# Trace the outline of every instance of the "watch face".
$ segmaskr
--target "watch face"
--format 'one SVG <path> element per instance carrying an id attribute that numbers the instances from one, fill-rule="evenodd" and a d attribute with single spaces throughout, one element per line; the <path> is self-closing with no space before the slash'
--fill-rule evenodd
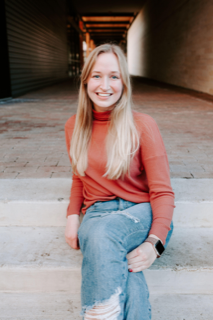
<path id="1" fill-rule="evenodd" d="M 155 247 L 159 254 L 160 256 L 164 251 L 165 249 L 160 240 L 159 239 L 155 245 Z"/>

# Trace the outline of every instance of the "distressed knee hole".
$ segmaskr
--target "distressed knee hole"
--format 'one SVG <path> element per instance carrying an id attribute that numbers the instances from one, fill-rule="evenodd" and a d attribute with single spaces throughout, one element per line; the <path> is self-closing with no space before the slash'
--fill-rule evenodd
<path id="1" fill-rule="evenodd" d="M 97 304 L 91 309 L 85 313 L 84 320 L 117 320 L 118 315 L 119 315 L 121 310 L 119 300 L 119 298 L 120 290 L 119 293 L 114 294 L 105 302 L 104 302 Z"/>

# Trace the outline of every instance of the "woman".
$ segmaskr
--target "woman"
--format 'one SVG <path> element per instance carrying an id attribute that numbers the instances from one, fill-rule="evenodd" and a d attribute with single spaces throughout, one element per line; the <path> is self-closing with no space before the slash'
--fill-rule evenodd
<path id="1" fill-rule="evenodd" d="M 131 111 L 131 88 L 125 56 L 119 47 L 111 44 L 104 44 L 93 50 L 85 63 L 82 73 L 77 114 L 71 117 L 65 125 L 66 143 L 73 171 L 73 180 L 70 201 L 67 212 L 67 221 L 65 236 L 67 243 L 74 249 L 79 249 L 79 244 L 83 255 L 81 297 L 83 319 L 136 320 L 144 320 L 151 319 L 151 310 L 147 285 L 142 270 L 148 268 L 163 251 L 171 237 L 172 229 L 172 219 L 174 204 L 174 194 L 171 187 L 169 173 L 169 167 L 166 152 L 159 130 L 154 120 L 150 116 Z M 80 226 L 79 215 L 82 207 L 84 217 Z"/>

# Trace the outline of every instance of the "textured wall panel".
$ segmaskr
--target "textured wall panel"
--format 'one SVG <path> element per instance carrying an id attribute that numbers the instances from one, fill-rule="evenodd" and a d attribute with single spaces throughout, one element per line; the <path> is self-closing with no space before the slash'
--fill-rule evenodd
<path id="1" fill-rule="evenodd" d="M 171 1 L 167 0 L 160 1 L 154 0 L 148 0 L 133 23 L 128 33 L 128 60 L 129 70 L 131 74 L 145 77 L 207 93 L 213 94 L 213 0 L 187 0 L 175 0 Z"/>
<path id="2" fill-rule="evenodd" d="M 68 61 L 67 44 L 66 21 L 66 0 L 7 0 L 5 2 L 6 7 L 7 29 L 9 54 L 12 96 L 14 97 L 35 89 L 58 82 L 64 79 L 68 76 Z"/>

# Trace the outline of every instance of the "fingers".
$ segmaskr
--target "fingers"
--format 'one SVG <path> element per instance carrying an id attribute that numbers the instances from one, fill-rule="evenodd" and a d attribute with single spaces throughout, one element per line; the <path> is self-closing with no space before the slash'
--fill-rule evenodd
<path id="1" fill-rule="evenodd" d="M 66 243 L 70 246 L 72 246 L 70 247 L 76 250 L 79 250 L 80 249 L 79 240 L 78 238 L 71 239 L 67 237 L 65 237 L 66 241 Z"/>
<path id="2" fill-rule="evenodd" d="M 156 258 L 156 254 L 153 248 L 152 244 L 146 243 L 142 243 L 141 245 L 126 255 L 126 257 L 128 261 L 128 269 L 132 271 L 130 272 L 139 272 L 144 270 L 150 267 Z"/>
<path id="3" fill-rule="evenodd" d="M 132 267 L 128 268 L 133 271 L 130 271 L 134 273 L 136 272 L 140 272 L 148 268 L 149 266 L 150 265 L 146 266 L 148 265 L 142 265 L 141 266 L 134 268 L 130 268 Z"/>
<path id="4" fill-rule="evenodd" d="M 131 272 L 138 272 L 146 269 L 150 266 L 148 261 L 142 261 L 141 263 L 141 261 L 136 263 L 130 264 L 128 264 L 128 269 L 131 270 L 133 271 Z"/>
<path id="5" fill-rule="evenodd" d="M 132 258 L 128 259 L 128 264 L 132 264 L 132 263 L 146 260 L 146 256 L 144 255 L 138 255 Z"/>
<path id="6" fill-rule="evenodd" d="M 147 264 L 145 262 L 141 261 L 138 262 L 129 264 L 128 265 L 128 269 L 134 269 L 141 266 Z"/>
<path id="7" fill-rule="evenodd" d="M 133 250 L 126 255 L 126 257 L 128 260 L 133 258 L 139 255 L 138 254 L 137 248 Z"/>

